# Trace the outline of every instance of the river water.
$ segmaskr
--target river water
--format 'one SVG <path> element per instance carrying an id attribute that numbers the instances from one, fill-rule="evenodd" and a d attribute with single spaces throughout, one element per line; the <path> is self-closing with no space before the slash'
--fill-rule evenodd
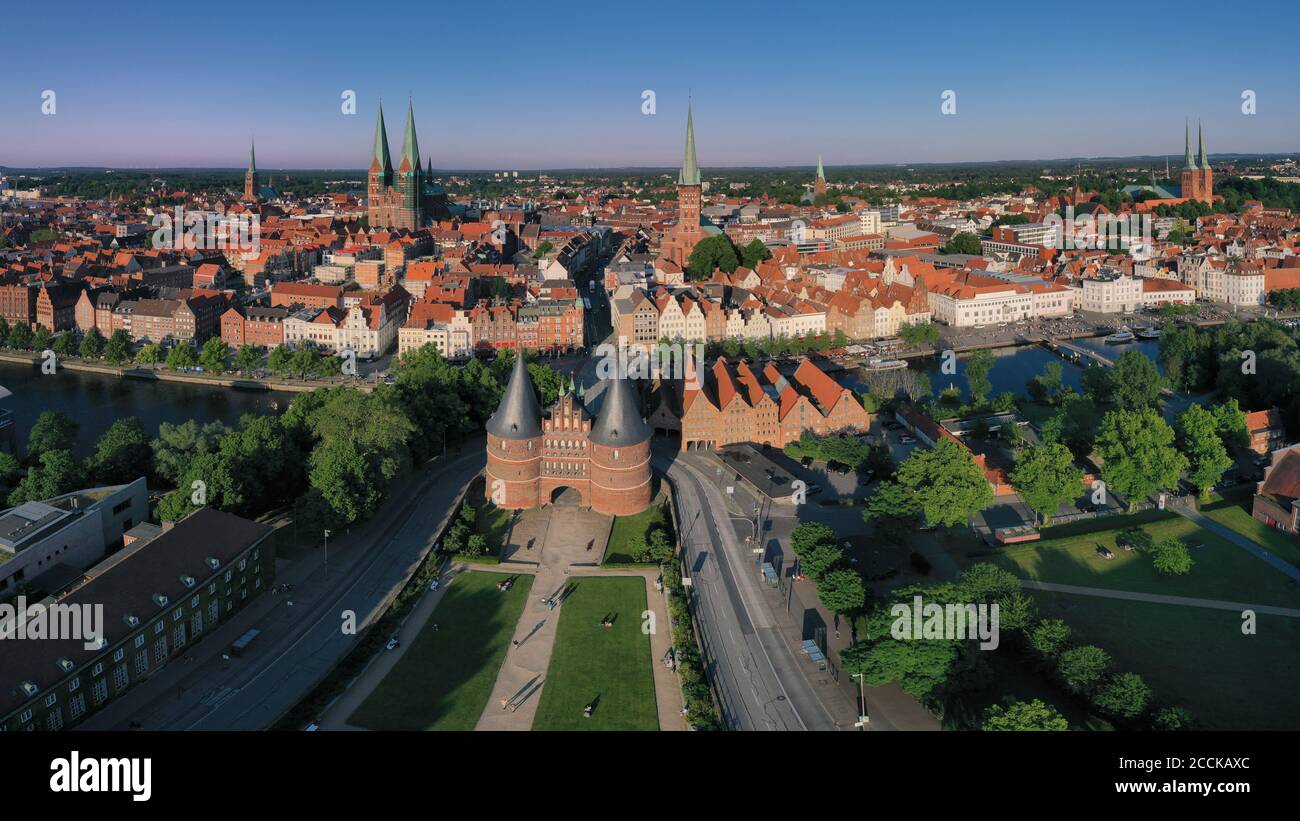
<path id="1" fill-rule="evenodd" d="M 0 383 L 14 394 L 0 401 L 0 407 L 14 411 L 20 452 L 24 451 L 28 432 L 41 412 L 48 410 L 62 411 L 80 424 L 77 456 L 91 454 L 95 442 L 118 418 L 136 416 L 152 437 L 162 422 L 181 423 L 192 418 L 201 423 L 218 420 L 234 427 L 243 414 L 276 413 L 271 403 L 278 403 L 279 410 L 284 410 L 296 394 L 281 392 L 245 391 L 218 387 L 120 378 L 107 375 L 61 369 L 54 375 L 43 375 L 37 366 L 0 362 Z"/>

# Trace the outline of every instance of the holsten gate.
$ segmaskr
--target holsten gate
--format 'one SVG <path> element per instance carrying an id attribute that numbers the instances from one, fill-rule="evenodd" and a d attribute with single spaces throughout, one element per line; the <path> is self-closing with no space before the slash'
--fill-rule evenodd
<path id="1" fill-rule="evenodd" d="M 641 416 L 639 395 L 629 379 L 606 379 L 600 411 L 593 422 L 580 397 L 567 390 L 544 417 L 537 400 L 522 352 L 516 356 L 514 368 L 498 409 L 486 423 L 487 437 L 486 496 L 501 508 L 522 509 L 552 502 L 568 489 L 576 491 L 584 505 L 602 514 L 629 515 L 645 510 L 652 501 L 650 442 L 653 432 Z"/>

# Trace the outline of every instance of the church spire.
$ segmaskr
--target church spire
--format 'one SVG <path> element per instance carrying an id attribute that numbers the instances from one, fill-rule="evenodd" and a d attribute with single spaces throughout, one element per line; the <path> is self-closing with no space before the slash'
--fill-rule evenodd
<path id="1" fill-rule="evenodd" d="M 686 138 L 684 158 L 679 175 L 678 185 L 685 185 L 696 186 L 700 185 L 700 175 L 697 163 L 693 125 L 692 108 L 689 102 L 686 132 Z"/>
<path id="2" fill-rule="evenodd" d="M 1207 153 L 1205 147 L 1202 128 L 1198 121 L 1199 166 L 1203 170 L 1210 170 L 1210 166 Z"/>
<path id="3" fill-rule="evenodd" d="M 255 144 L 251 137 L 250 139 L 250 158 L 248 172 L 250 174 L 256 174 L 257 170 L 256 166 L 255 151 Z"/>
<path id="4" fill-rule="evenodd" d="M 401 165 L 408 170 L 416 170 L 419 166 L 419 154 L 414 121 L 412 104 L 408 101 L 408 106 L 403 143 Z"/>
<path id="5" fill-rule="evenodd" d="M 1197 168 L 1193 157 L 1190 139 L 1190 125 L 1185 122 L 1185 170 L 1193 170 Z"/>
<path id="6" fill-rule="evenodd" d="M 822 157 L 819 152 L 817 167 L 816 176 L 818 180 L 825 181 L 825 175 L 822 161 Z"/>
<path id="7" fill-rule="evenodd" d="M 388 142 L 381 103 L 380 102 L 376 129 L 371 168 L 386 173 L 391 171 L 391 161 L 389 153 Z"/>

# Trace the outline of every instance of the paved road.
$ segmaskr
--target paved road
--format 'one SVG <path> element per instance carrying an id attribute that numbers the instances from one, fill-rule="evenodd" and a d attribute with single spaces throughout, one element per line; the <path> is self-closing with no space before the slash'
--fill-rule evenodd
<path id="1" fill-rule="evenodd" d="M 1175 596 L 1091 587 L 1042 582 L 1031 580 L 1021 580 L 1021 586 L 1027 589 L 1031 589 L 1125 600 L 1242 612 L 1248 610 L 1266 614 L 1295 618 L 1300 618 L 1300 609 L 1287 608 L 1265 605 L 1251 604 L 1204 598 Z"/>
<path id="2" fill-rule="evenodd" d="M 797 661 L 772 623 L 761 595 L 751 556 L 744 554 L 732 527 L 719 489 L 711 476 L 698 471 L 670 448 L 655 448 L 654 465 L 674 484 L 686 570 L 693 580 L 706 664 L 718 691 L 724 723 L 737 730 L 834 730 L 836 726 L 796 665 Z"/>
<path id="3" fill-rule="evenodd" d="M 330 574 L 314 573 L 310 582 L 297 583 L 293 593 L 262 596 L 260 620 L 248 626 L 263 628 L 263 634 L 247 656 L 239 659 L 221 660 L 226 644 L 216 635 L 195 646 L 190 665 L 176 660 L 159 671 L 156 681 L 145 682 L 86 723 L 105 730 L 124 728 L 128 720 L 139 720 L 146 729 L 191 730 L 253 730 L 266 728 L 302 698 L 353 646 L 357 636 L 342 634 L 342 612 L 354 611 L 358 632 L 382 613 L 386 602 L 405 583 L 465 484 L 482 470 L 486 458 L 481 444 L 471 439 L 460 456 L 434 467 L 404 490 L 405 500 L 382 512 L 364 531 L 364 536 L 336 554 L 332 544 Z"/>

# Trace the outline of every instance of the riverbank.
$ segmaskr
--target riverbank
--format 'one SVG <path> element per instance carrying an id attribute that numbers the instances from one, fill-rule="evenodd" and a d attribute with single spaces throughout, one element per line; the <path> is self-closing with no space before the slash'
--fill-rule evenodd
<path id="1" fill-rule="evenodd" d="M 186 373 L 153 368 L 121 367 L 69 357 L 58 360 L 58 367 L 62 369 L 151 382 L 172 382 L 211 387 L 253 391 L 275 391 L 301 393 L 350 383 L 341 378 L 334 380 L 268 380 L 231 376 L 215 376 L 206 374 Z M 24 352 L 0 351 L 0 362 L 38 366 L 43 362 L 42 357 L 38 354 Z M 360 391 L 371 392 L 375 388 L 373 384 L 358 383 L 351 385 Z"/>

